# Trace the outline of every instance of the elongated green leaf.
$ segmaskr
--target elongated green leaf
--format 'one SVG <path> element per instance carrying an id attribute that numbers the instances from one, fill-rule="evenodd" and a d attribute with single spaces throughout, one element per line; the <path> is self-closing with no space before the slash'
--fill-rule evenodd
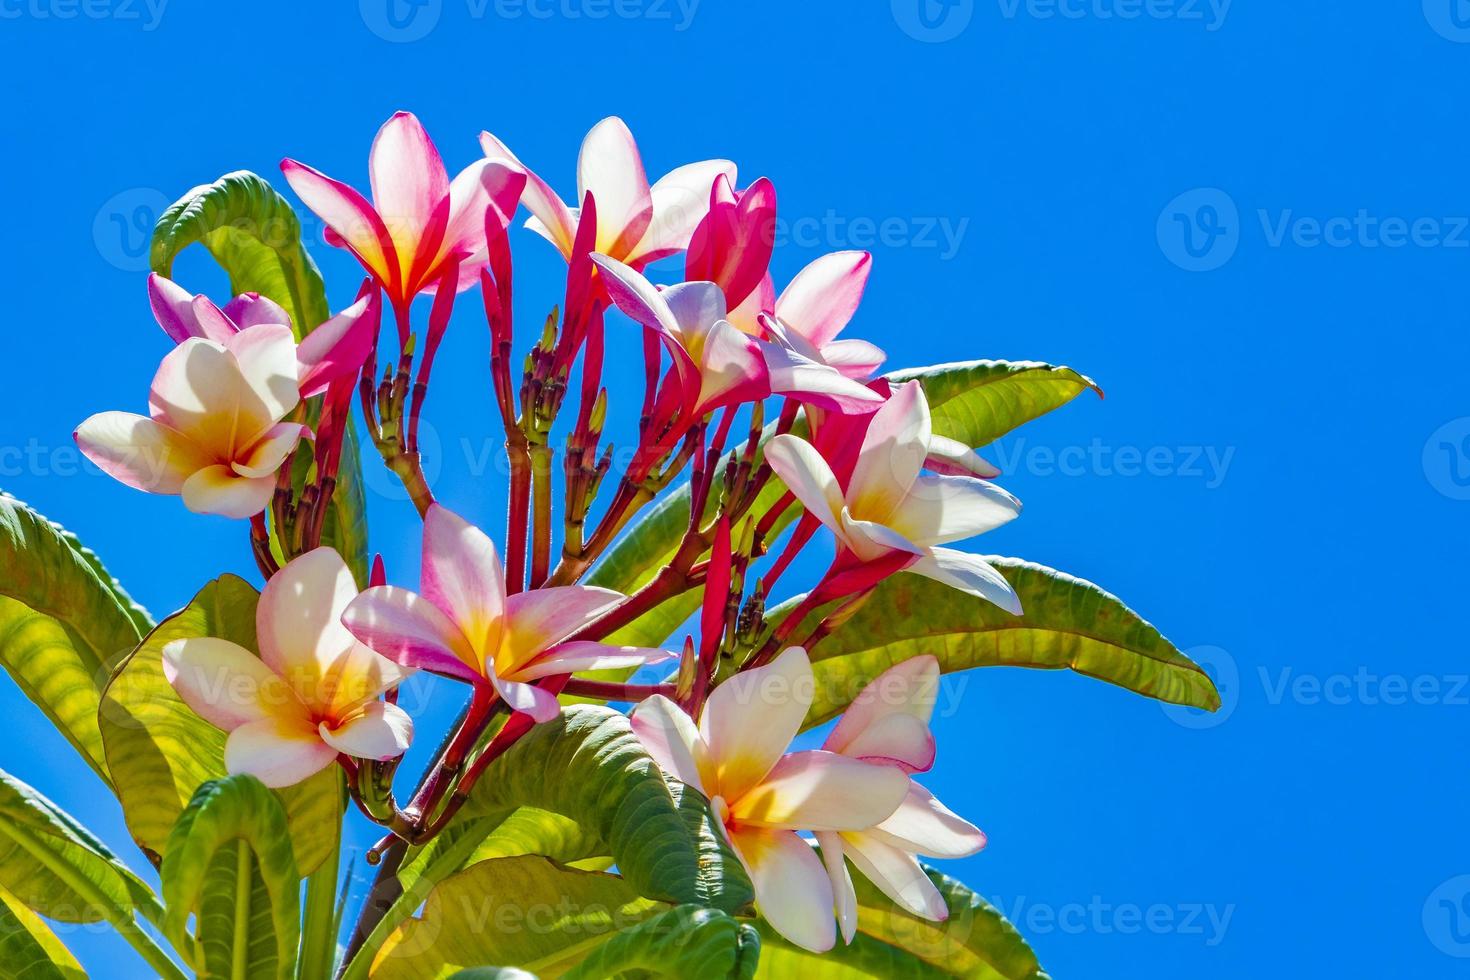
<path id="1" fill-rule="evenodd" d="M 286 825 L 286 814 L 277 797 L 252 776 L 235 776 L 203 784 L 190 802 L 169 837 L 160 873 L 166 909 L 164 931 L 181 949 L 188 946 L 187 923 L 192 915 L 197 921 L 199 966 L 205 975 L 245 980 L 274 976 L 282 980 L 293 977 L 299 934 L 299 878 Z"/>
<path id="2" fill-rule="evenodd" d="M 567 708 L 557 720 L 537 726 L 488 769 L 465 808 L 467 817 L 531 806 L 573 819 L 602 839 L 622 874 L 639 893 L 671 903 L 696 904 L 738 913 L 752 898 L 750 882 L 724 838 L 714 831 L 706 800 L 695 791 L 680 789 L 676 798 L 659 768 L 642 746 L 625 716 L 608 708 L 580 705 Z"/>
<path id="3" fill-rule="evenodd" d="M 761 947 L 759 936 L 755 928 L 719 911 L 688 906 L 680 906 L 618 933 L 593 950 L 590 955 L 566 975 L 566 980 L 596 980 L 627 975 L 718 980 L 748 980 L 755 975 Z"/>
<path id="4" fill-rule="evenodd" d="M 177 254 L 193 243 L 202 244 L 229 275 L 232 295 L 253 291 L 276 301 L 290 313 L 298 340 L 329 319 L 330 311 L 320 273 L 302 243 L 300 223 L 289 203 L 263 178 L 246 170 L 225 175 L 213 183 L 194 187 L 162 215 L 154 231 L 150 257 L 153 270 L 168 277 Z M 337 486 L 324 528 L 324 542 L 333 546 L 344 556 L 362 586 L 366 585 L 367 561 L 366 505 L 360 473 L 358 442 L 353 427 L 347 428 Z M 304 465 L 297 475 L 298 482 L 306 476 Z M 315 425 L 315 414 L 307 420 Z"/>
<path id="5" fill-rule="evenodd" d="M 229 640 L 249 650 L 256 651 L 255 609 L 259 594 L 244 580 L 228 574 L 206 585 L 185 609 L 166 619 L 121 664 L 105 690 L 100 717 L 104 747 L 130 832 L 143 849 L 159 855 L 180 814 L 202 783 L 225 776 L 224 751 L 226 735 L 194 713 L 169 684 L 162 670 L 162 648 L 172 640 L 207 636 Z M 338 809 L 336 777 L 329 771 L 279 794 L 289 816 L 298 865 L 305 874 L 314 870 L 331 852 Z"/>
<path id="6" fill-rule="evenodd" d="M 385 943 L 372 969 L 373 980 L 414 980 L 447 977 L 464 968 L 491 965 L 520 967 L 545 978 L 560 976 L 618 931 L 651 917 L 665 906 L 642 896 L 627 880 L 611 874 L 573 871 L 542 857 L 524 856 L 484 861 L 446 879 L 431 892 L 421 916 L 408 921 Z"/>
<path id="7" fill-rule="evenodd" d="M 31 909 L 55 921 L 84 923 L 131 918 L 136 908 L 156 922 L 162 909 L 150 890 L 93 835 L 36 790 L 7 773 L 0 771 L 0 885 Z"/>
<path id="8" fill-rule="evenodd" d="M 894 664 L 920 654 L 936 655 L 946 673 L 984 666 L 1010 666 L 1072 670 L 1159 700 L 1215 711 L 1220 701 L 1211 679 L 1151 625 L 1096 585 L 1043 566 L 1010 558 L 988 558 L 1018 593 L 1025 613 L 1017 618 L 986 602 L 914 574 L 897 574 L 881 584 L 867 603 L 812 651 L 817 692 L 806 722 L 810 727 L 836 716 L 874 678 Z"/>
<path id="9" fill-rule="evenodd" d="M 87 975 L 76 960 L 45 923 L 22 902 L 0 887 L 0 976 L 9 980 L 87 980 Z"/>
<path id="10" fill-rule="evenodd" d="M 0 495 L 0 663 L 22 690 L 41 709 L 103 779 L 110 782 L 97 721 L 101 691 L 114 665 L 138 643 L 147 617 L 103 570 L 100 561 L 71 535 L 9 495 Z"/>

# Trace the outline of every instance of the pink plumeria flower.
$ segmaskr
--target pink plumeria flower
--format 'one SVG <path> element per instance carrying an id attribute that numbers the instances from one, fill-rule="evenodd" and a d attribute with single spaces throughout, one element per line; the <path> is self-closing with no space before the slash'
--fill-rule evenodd
<path id="1" fill-rule="evenodd" d="M 408 673 L 355 640 L 339 619 L 358 589 L 343 559 L 331 548 L 319 548 L 288 563 L 266 583 L 256 611 L 259 656 L 227 640 L 208 637 L 177 640 L 164 646 L 163 664 L 167 680 L 198 715 L 229 734 L 224 757 L 229 773 L 248 773 L 272 788 L 299 783 L 330 765 L 339 754 L 382 762 L 402 755 L 412 741 L 412 719 L 399 707 L 378 698 L 403 680 Z"/>
<path id="2" fill-rule="evenodd" d="M 838 920 L 845 940 L 851 942 L 857 926 L 856 897 L 844 858 L 850 860 L 894 902 L 914 914 L 933 921 L 945 921 L 949 913 L 946 903 L 917 860 L 919 854 L 937 858 L 962 858 L 978 852 L 987 844 L 984 833 L 946 807 L 910 777 L 906 797 L 891 816 L 866 830 L 822 832 L 816 835 L 832 881 Z M 929 726 L 937 696 L 940 668 L 936 658 L 924 654 L 894 665 L 870 683 L 846 711 L 823 745 L 827 750 L 873 763 L 890 765 L 910 775 L 930 769 L 935 759 L 935 742 Z"/>
<path id="3" fill-rule="evenodd" d="M 397 112 L 379 129 L 368 160 L 373 201 L 369 202 L 357 190 L 291 158 L 282 161 L 281 170 L 300 199 L 327 224 L 329 244 L 349 249 L 387 293 L 394 308 L 403 311 L 418 293 L 436 290 L 438 282 L 458 263 L 456 293 L 479 281 L 479 271 L 487 262 L 487 221 L 503 230 L 516 210 L 526 179 L 518 167 L 504 159 L 480 159 L 450 180 L 440 154 L 417 118 L 411 113 Z"/>
<path id="4" fill-rule="evenodd" d="M 483 532 L 440 505 L 432 505 L 424 519 L 420 594 L 393 585 L 370 588 L 349 606 L 342 622 L 363 642 L 398 663 L 467 681 L 480 692 L 497 694 L 512 708 L 542 723 L 558 716 L 560 708 L 556 696 L 530 683 L 543 678 L 589 670 L 637 667 L 665 660 L 675 655 L 664 650 L 563 641 L 626 599 L 623 594 L 604 589 L 578 586 L 546 588 L 507 595 L 504 569 L 493 542 Z"/>
<path id="5" fill-rule="evenodd" d="M 596 204 L 597 224 L 594 249 L 636 268 L 687 248 L 693 231 L 708 211 L 712 185 L 719 176 L 734 182 L 737 167 L 727 160 L 709 160 L 681 166 L 650 186 L 638 148 L 628 127 L 619 117 L 609 117 L 599 122 L 585 137 L 578 162 L 578 192 L 575 207 L 567 205 L 536 173 L 524 167 L 506 145 L 488 132 L 481 133 L 481 145 L 487 157 L 507 159 L 526 170 L 527 180 L 523 202 L 533 215 L 527 226 L 550 241 L 570 261 L 577 238 L 581 204 L 590 192 Z"/>
<path id="6" fill-rule="evenodd" d="M 93 414 L 73 434 L 83 454 L 108 474 L 129 486 L 152 493 L 180 495 L 189 510 L 241 519 L 262 512 L 274 492 L 276 473 L 308 429 L 300 423 L 284 421 L 304 398 L 322 393 L 331 383 L 357 373 L 379 324 L 376 289 L 318 328 L 298 346 L 283 310 L 267 300 L 245 297 L 244 311 L 280 317 L 287 322 L 256 322 L 244 327 L 204 297 L 190 297 L 170 281 L 157 277 L 149 283 L 162 326 L 181 342 L 162 361 L 150 388 L 148 416 L 116 411 Z M 240 299 L 230 305 L 244 318 Z"/>
<path id="7" fill-rule="evenodd" d="M 670 700 L 657 695 L 641 703 L 632 713 L 632 726 L 651 755 L 667 771 L 709 798 L 729 840 L 752 879 L 758 910 L 778 933 L 802 948 L 821 953 L 835 946 L 834 893 L 822 860 L 798 832 L 858 831 L 876 826 L 892 815 L 908 793 L 908 776 L 896 767 L 869 763 L 827 750 L 785 752 L 801 728 L 814 692 L 814 678 L 806 652 L 792 647 L 767 666 L 739 674 L 714 689 L 697 723 Z"/>
<path id="8" fill-rule="evenodd" d="M 822 256 L 805 267 L 776 299 L 769 277 L 731 314 L 732 322 L 749 334 L 767 336 L 807 359 L 833 368 L 847 377 L 860 380 L 870 377 L 886 359 L 886 353 L 871 343 L 855 339 L 839 340 L 838 335 L 850 322 L 862 300 L 871 268 L 871 254 L 864 251 L 841 251 Z"/>
<path id="9" fill-rule="evenodd" d="M 811 443 L 790 434 L 775 436 L 766 448 L 766 459 L 811 516 L 834 532 L 839 544 L 839 563 L 882 565 L 897 561 L 903 569 L 990 601 L 1018 616 L 1021 611 L 1018 596 L 1000 573 L 978 556 L 938 546 L 983 533 L 1016 518 L 1021 503 L 996 485 L 974 477 L 921 473 L 931 456 L 933 437 L 928 404 L 921 383 L 914 381 L 898 386 L 885 404 L 872 415 L 850 474 L 841 481 L 826 458 Z"/>
<path id="10" fill-rule="evenodd" d="M 724 295 L 716 283 L 690 282 L 659 290 L 640 273 L 609 256 L 596 254 L 592 257 L 602 271 L 609 295 L 623 312 L 658 335 L 672 356 L 687 419 L 700 418 L 726 405 L 765 398 L 772 393 L 787 394 L 832 408 L 853 411 L 873 410 L 881 401 L 882 396 L 822 365 L 791 358 L 780 347 L 743 334 L 728 321 Z"/>

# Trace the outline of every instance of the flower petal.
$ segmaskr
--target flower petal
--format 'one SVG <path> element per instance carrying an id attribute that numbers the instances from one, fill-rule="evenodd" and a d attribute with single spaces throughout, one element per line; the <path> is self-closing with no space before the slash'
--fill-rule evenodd
<path id="1" fill-rule="evenodd" d="M 699 765 L 704 750 L 696 723 L 671 700 L 661 695 L 655 695 L 636 705 L 630 717 L 631 725 L 644 747 L 659 765 L 682 781 L 709 796 Z"/>
<path id="2" fill-rule="evenodd" d="M 813 673 L 805 650 L 791 646 L 766 666 L 742 672 L 716 687 L 706 703 L 699 722 L 700 733 L 709 750 L 710 770 L 714 777 L 710 790 L 734 802 L 755 786 L 771 771 L 801 728 L 814 693 Z"/>
<path id="3" fill-rule="evenodd" d="M 305 425 L 298 423 L 279 423 L 266 431 L 255 445 L 247 449 L 244 457 L 234 460 L 231 465 L 236 474 L 249 478 L 272 477 L 296 447 L 303 435 L 310 431 Z"/>
<path id="4" fill-rule="evenodd" d="M 84 421 L 73 434 L 80 451 L 107 474 L 129 486 L 152 493 L 178 494 L 189 477 L 214 462 L 212 457 L 181 433 L 161 423 L 136 414 L 115 411 L 96 414 Z"/>
<path id="5" fill-rule="evenodd" d="M 254 654 L 237 644 L 219 638 L 201 637 L 177 640 L 167 643 L 162 652 L 162 668 L 169 683 L 194 712 L 216 727 L 228 732 L 247 723 L 280 715 L 291 716 L 304 714 L 304 708 L 282 679 Z"/>
<path id="6" fill-rule="evenodd" d="M 850 944 L 856 933 L 858 911 L 854 886 L 846 864 L 841 836 L 837 833 L 823 831 L 815 835 L 820 846 L 821 855 L 833 888 L 835 909 L 840 931 L 845 942 Z"/>
<path id="7" fill-rule="evenodd" d="M 681 166 L 662 177 L 651 187 L 652 220 L 639 243 L 629 256 L 629 261 L 641 266 L 687 248 L 695 229 L 708 212 L 711 191 L 716 180 L 723 175 L 733 186 L 737 172 L 735 164 L 727 160 L 707 160 Z M 600 213 L 602 208 L 601 199 L 597 198 Z"/>
<path id="8" fill-rule="evenodd" d="M 993 483 L 970 477 L 920 474 L 888 523 L 898 531 L 920 545 L 942 544 L 971 537 L 996 528 L 1016 518 L 1021 513 L 1021 502 Z"/>
<path id="9" fill-rule="evenodd" d="M 449 179 L 441 157 L 419 120 L 411 113 L 398 111 L 380 128 L 370 151 L 369 168 L 374 207 L 392 237 L 401 266 L 407 271 L 420 249 L 432 245 L 437 253 L 439 243 L 422 241 L 434 221 L 435 211 L 449 195 Z"/>
<path id="10" fill-rule="evenodd" d="M 1019 598 L 1004 577 L 980 557 L 956 550 L 944 548 L 930 548 L 925 555 L 908 567 L 907 571 L 921 575 L 980 598 L 987 600 L 1018 617 L 1023 612 Z"/>
<path id="11" fill-rule="evenodd" d="M 494 656 L 501 647 L 506 605 L 506 589 L 503 566 L 493 543 L 485 533 L 446 508 L 437 504 L 431 506 L 424 519 L 421 575 L 421 591 L 423 596 L 440 608 L 458 628 L 478 662 Z"/>
<path id="12" fill-rule="evenodd" d="M 824 749 L 860 758 L 866 753 L 850 751 L 850 747 L 864 738 L 873 726 L 892 715 L 902 715 L 915 719 L 926 729 L 936 704 L 941 670 L 938 660 L 933 655 L 919 655 L 900 662 L 889 668 L 869 682 L 848 707 L 824 743 Z M 864 747 L 872 747 L 872 742 L 867 740 Z"/>
<path id="13" fill-rule="evenodd" d="M 309 717 L 303 715 L 297 719 L 267 718 L 250 722 L 234 730 L 226 741 L 225 764 L 229 774 L 252 774 L 269 788 L 285 788 L 301 782 L 330 765 L 337 757 L 337 750 L 323 741 Z"/>
<path id="14" fill-rule="evenodd" d="M 914 914 L 932 921 L 945 921 L 948 917 L 948 908 L 942 896 L 912 854 L 877 840 L 873 835 L 860 833 L 842 834 L 847 855 L 864 875 L 894 902 Z"/>
<path id="15" fill-rule="evenodd" d="M 732 842 L 752 881 L 758 911 L 779 934 L 797 946 L 816 953 L 826 952 L 836 944 L 836 928 L 833 916 L 834 900 L 831 882 L 822 861 L 812 847 L 794 832 L 742 827 L 731 834 Z"/>
<path id="16" fill-rule="evenodd" d="M 318 724 L 318 732 L 322 740 L 339 752 L 356 758 L 385 761 L 401 756 L 411 744 L 414 724 L 408 714 L 396 704 L 374 701 L 363 707 L 360 711 L 335 727 L 324 721 Z"/>
<path id="17" fill-rule="evenodd" d="M 652 220 L 653 210 L 651 191 L 637 146 L 626 124 L 619 117 L 609 117 L 600 121 L 587 135 L 582 145 L 578 162 L 578 203 L 590 192 L 596 203 L 598 226 L 595 250 L 615 256 L 627 256 L 642 239 Z"/>
<path id="18" fill-rule="evenodd" d="M 731 803 L 731 815 L 742 823 L 796 830 L 863 830 L 878 824 L 892 815 L 905 798 L 910 778 L 896 767 L 869 763 L 832 752 L 813 750 L 786 754 L 755 787 Z"/>
<path id="19" fill-rule="evenodd" d="M 836 532 L 843 530 L 840 515 L 844 509 L 843 495 L 837 479 L 826 461 L 811 443 L 790 434 L 782 434 L 772 438 L 766 447 L 765 456 L 771 467 L 812 516 Z"/>
<path id="20" fill-rule="evenodd" d="M 362 643 L 391 660 L 406 667 L 421 669 L 473 682 L 483 678 L 483 662 L 477 659 L 457 627 L 437 606 L 414 592 L 394 586 L 376 586 L 368 589 L 349 603 L 341 619 L 347 629 Z"/>
<path id="21" fill-rule="evenodd" d="M 521 201 L 534 216 L 535 225 L 528 224 L 559 248 L 565 258 L 571 256 L 576 235 L 576 218 L 557 194 L 533 171 L 526 167 L 504 143 L 488 132 L 482 132 L 480 138 L 482 150 L 489 158 L 507 160 L 525 172 L 527 178 Z"/>
<path id="22" fill-rule="evenodd" d="M 894 813 L 870 832 L 879 840 L 908 851 L 937 858 L 961 858 L 977 853 L 987 845 L 986 835 L 977 827 L 951 811 L 919 784 L 911 780 L 907 796 Z"/>
<path id="23" fill-rule="evenodd" d="M 922 386 L 917 380 L 895 387 L 889 400 L 874 413 L 866 433 L 847 493 L 847 500 L 855 516 L 863 520 L 887 524 L 918 477 L 927 455 L 931 432 L 930 413 Z"/>
<path id="24" fill-rule="evenodd" d="M 634 668 L 660 663 L 676 657 L 677 653 L 657 648 L 612 645 L 587 641 L 577 641 L 556 646 L 532 660 L 509 676 L 516 680 L 529 681 L 545 677 L 591 670 Z"/>
<path id="25" fill-rule="evenodd" d="M 342 244 L 353 252 L 367 269 L 390 290 L 400 278 L 396 253 L 387 229 L 373 206 L 356 190 L 294 160 L 282 160 L 281 168 L 287 182 L 307 207 L 321 218 Z"/>
<path id="26" fill-rule="evenodd" d="M 775 314 L 819 348 L 832 341 L 850 321 L 861 301 L 871 269 L 871 254 L 863 251 L 842 251 L 828 254 L 813 261 L 794 278 L 776 302 Z"/>
<path id="27" fill-rule="evenodd" d="M 229 465 L 217 464 L 199 469 L 184 481 L 180 491 L 184 505 L 195 513 L 218 515 L 236 519 L 248 518 L 262 512 L 269 503 L 274 491 L 276 481 L 274 475 L 255 478 L 240 476 Z"/>

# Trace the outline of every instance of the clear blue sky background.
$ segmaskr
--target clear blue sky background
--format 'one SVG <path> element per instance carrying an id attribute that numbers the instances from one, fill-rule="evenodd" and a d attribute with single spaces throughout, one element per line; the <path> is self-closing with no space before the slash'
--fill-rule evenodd
<path id="1" fill-rule="evenodd" d="M 831 248 L 872 247 L 875 278 L 853 331 L 885 346 L 898 367 L 983 356 L 1072 364 L 1105 387 L 993 449 L 1027 512 L 977 546 L 1065 568 L 1115 592 L 1222 676 L 1226 710 L 1208 721 L 1071 674 L 989 670 L 965 676 L 928 785 L 991 833 L 990 848 L 952 869 L 1011 914 L 1057 978 L 1464 976 L 1470 917 L 1451 918 L 1470 874 L 1463 743 L 1470 702 L 1463 635 L 1470 470 L 1465 374 L 1470 192 L 1465 173 L 1470 21 L 1443 2 L 1384 4 L 1094 0 L 968 0 L 919 20 L 917 0 L 829 3 L 640 0 L 519 3 L 437 0 L 390 23 L 382 0 L 332 4 L 169 2 L 158 17 L 139 0 L 0 0 L 0 80 L 9 93 L 5 141 L 6 410 L 0 416 L 1 485 L 77 531 L 155 614 L 167 614 L 222 569 L 253 575 L 243 527 L 128 490 L 77 464 L 69 432 L 97 409 L 141 410 L 148 379 L 168 345 L 144 303 L 144 232 L 161 207 L 192 185 L 242 167 L 272 176 L 288 153 L 362 186 L 373 131 L 396 108 L 416 110 L 455 169 L 474 158 L 478 130 L 491 128 L 566 193 L 582 133 L 607 113 L 629 120 L 654 175 L 693 159 L 725 155 L 777 182 L 787 237 L 775 261 L 779 280 Z M 496 471 L 474 466 L 490 424 L 484 329 L 471 300 L 455 317 L 428 412 L 447 450 L 435 485 L 442 499 L 499 533 L 504 503 Z M 117 807 L 31 708 L 5 685 L 0 766 L 31 781 L 132 855 Z M 417 526 L 374 471 L 373 530 L 396 578 L 413 583 Z M 519 234 L 521 322 L 554 303 L 560 263 L 548 245 Z M 100 978 L 142 977 L 119 942 L 86 930 L 66 934 Z M 354 263 L 315 242 L 335 306 L 348 302 L 359 280 Z M 177 272 L 193 288 L 222 288 L 205 260 L 187 259 Z M 453 690 L 438 689 L 426 708 L 425 732 L 453 712 Z"/>

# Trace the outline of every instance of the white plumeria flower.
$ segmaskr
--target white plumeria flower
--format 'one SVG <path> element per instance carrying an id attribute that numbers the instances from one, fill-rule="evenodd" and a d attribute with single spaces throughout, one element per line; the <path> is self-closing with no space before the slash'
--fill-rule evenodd
<path id="1" fill-rule="evenodd" d="M 894 902 L 914 914 L 933 921 L 944 921 L 950 913 L 942 896 L 915 857 L 920 854 L 938 858 L 962 858 L 978 852 L 986 845 L 985 833 L 944 806 L 912 778 L 905 799 L 891 816 L 868 830 L 825 832 L 816 834 L 833 886 L 837 916 L 845 940 L 851 942 L 857 926 L 856 896 L 844 858 L 849 859 Z M 887 764 L 909 774 L 929 770 L 935 758 L 935 743 L 928 724 L 936 702 L 941 667 L 935 657 L 923 655 L 898 663 L 873 680 L 849 707 L 824 744 L 824 749 L 869 762 Z"/>
<path id="2" fill-rule="evenodd" d="M 626 124 L 618 117 L 607 117 L 594 126 L 582 144 L 578 165 L 578 197 L 570 207 L 535 173 L 521 163 L 504 143 L 486 131 L 481 134 L 481 146 L 487 157 L 508 159 L 525 170 L 528 180 L 521 200 L 534 216 L 526 225 L 556 245 L 566 259 L 572 257 L 580 220 L 580 205 L 590 191 L 598 214 L 594 249 L 637 268 L 687 248 L 694 230 L 707 213 L 714 181 L 722 175 L 734 184 L 737 167 L 728 160 L 708 160 L 679 167 L 650 186 L 638 148 Z"/>
<path id="3" fill-rule="evenodd" d="M 774 436 L 765 452 L 768 462 L 810 514 L 835 533 L 844 556 L 863 564 L 904 554 L 912 556 L 903 570 L 919 574 L 994 603 L 1015 615 L 1021 612 L 1018 596 L 1000 573 L 978 556 L 939 546 L 983 533 L 1016 518 L 1021 502 L 994 484 L 969 476 L 922 473 L 935 450 L 928 403 L 920 382 L 914 381 L 898 386 L 888 401 L 871 417 L 852 476 L 844 487 L 829 464 L 811 443 L 790 434 Z"/>
<path id="4" fill-rule="evenodd" d="M 247 773 L 276 788 L 294 785 L 327 767 L 340 755 L 382 761 L 400 756 L 410 745 L 413 727 L 410 717 L 399 706 L 379 700 L 379 696 L 402 681 L 408 672 L 356 641 L 339 620 L 358 589 L 342 557 L 330 548 L 319 548 L 290 562 L 271 578 L 260 597 L 256 617 L 260 657 L 231 641 L 208 637 L 176 640 L 164 646 L 163 663 L 166 677 L 182 698 L 201 717 L 230 734 L 224 752 L 229 773 Z"/>
<path id="5" fill-rule="evenodd" d="M 778 933 L 802 948 L 821 953 L 835 946 L 834 891 L 821 859 L 798 831 L 822 832 L 857 831 L 874 827 L 893 814 L 908 792 L 908 777 L 896 767 L 873 764 L 830 751 L 785 752 L 803 724 L 815 690 L 813 674 L 805 650 L 790 647 L 769 665 L 737 675 L 714 689 L 697 724 L 670 700 L 657 695 L 641 703 L 632 714 L 632 726 L 651 755 L 665 769 L 706 796 L 753 883 L 758 910 Z"/>
<path id="6" fill-rule="evenodd" d="M 545 588 L 507 595 L 504 567 L 489 536 L 437 503 L 431 506 L 424 519 L 420 594 L 393 585 L 370 588 L 348 606 L 342 622 L 358 639 L 398 663 L 467 681 L 483 692 L 492 690 L 512 708 L 542 723 L 558 716 L 560 707 L 556 696 L 531 684 L 537 679 L 587 670 L 637 667 L 669 659 L 676 654 L 658 649 L 563 641 L 624 601 L 625 595 L 607 589 L 579 586 Z"/>

